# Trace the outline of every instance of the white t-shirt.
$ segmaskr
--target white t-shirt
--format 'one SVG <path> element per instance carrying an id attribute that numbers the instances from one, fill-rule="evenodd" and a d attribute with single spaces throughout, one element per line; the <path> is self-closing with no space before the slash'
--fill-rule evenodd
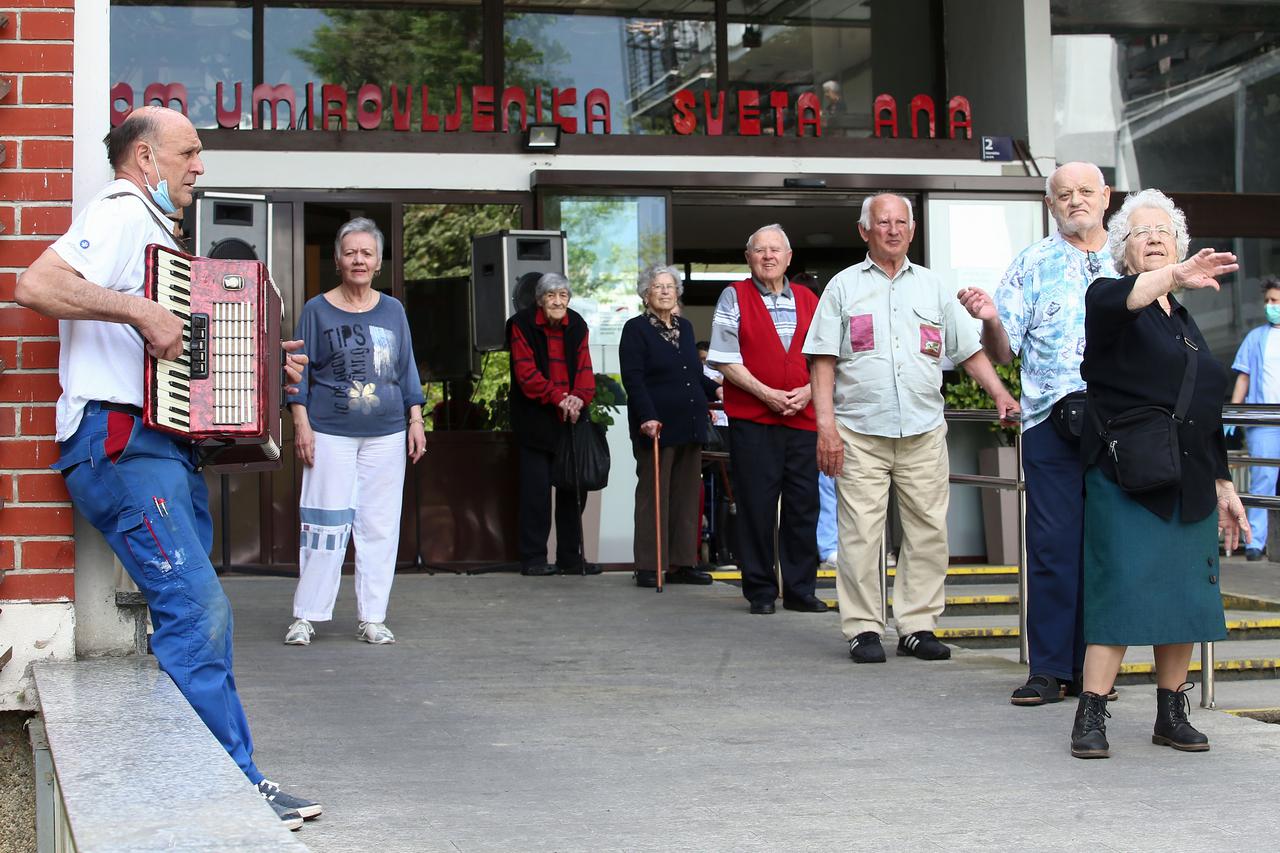
<path id="1" fill-rule="evenodd" d="M 1272 326 L 1267 332 L 1263 361 L 1262 382 L 1263 401 L 1269 404 L 1280 402 L 1280 330 Z"/>
<path id="2" fill-rule="evenodd" d="M 51 248 L 90 283 L 143 298 L 145 270 L 145 247 L 151 243 L 176 246 L 170 234 L 162 230 L 156 218 L 164 220 L 163 214 L 130 182 L 121 178 L 108 184 L 75 219 L 67 233 L 54 242 Z M 59 320 L 59 379 L 63 390 L 56 407 L 56 439 L 63 442 L 78 430 L 86 402 L 93 400 L 142 406 L 144 389 L 144 340 L 132 325 L 92 320 Z M 106 200 L 107 196 L 126 191 L 138 197 Z"/>

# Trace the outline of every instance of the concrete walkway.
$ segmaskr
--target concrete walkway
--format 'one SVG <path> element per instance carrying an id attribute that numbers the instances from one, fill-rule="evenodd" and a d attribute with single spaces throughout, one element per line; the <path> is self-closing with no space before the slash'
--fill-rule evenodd
<path id="1" fill-rule="evenodd" d="M 400 642 L 376 648 L 357 641 L 350 578 L 346 579 L 336 621 L 322 626 L 311 647 L 284 647 L 293 583 L 283 579 L 227 578 L 237 618 L 237 673 L 264 772 L 287 786 L 322 799 L 327 811 L 297 836 L 315 851 L 519 851 L 1154 850 L 1165 851 L 1273 849 L 1280 834 L 1280 727 L 1192 707 L 1192 720 L 1213 740 L 1211 753 L 1185 754 L 1150 744 L 1154 687 L 1125 687 L 1110 720 L 1111 760 L 1081 762 L 1067 753 L 1074 703 L 1020 710 L 1006 701 L 1024 671 L 983 652 L 958 651 L 951 662 L 928 663 L 892 655 L 884 666 L 851 664 L 834 614 L 749 616 L 738 590 L 726 585 L 638 590 L 627 576 L 544 578 L 492 576 L 402 576 L 396 580 L 389 623 Z"/>

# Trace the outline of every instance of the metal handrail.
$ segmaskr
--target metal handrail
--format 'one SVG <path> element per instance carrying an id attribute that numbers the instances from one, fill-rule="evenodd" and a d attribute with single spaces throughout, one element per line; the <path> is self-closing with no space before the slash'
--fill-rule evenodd
<path id="1" fill-rule="evenodd" d="M 1022 437 L 1021 430 L 1014 432 L 1014 444 L 1016 459 L 1016 477 L 1009 478 L 986 475 L 949 473 L 949 481 L 953 484 L 970 485 L 982 488 L 1012 489 L 1017 491 L 1018 507 L 1018 563 L 1017 568 L 1019 609 L 1019 663 L 1026 665 L 1029 661 L 1029 646 L 1027 624 L 1027 591 L 1026 510 L 1026 492 L 1023 465 Z M 949 422 L 999 423 L 998 413 L 994 410 L 975 409 L 946 409 L 943 418 Z"/>
<path id="2" fill-rule="evenodd" d="M 982 475 L 950 474 L 950 483 L 976 486 L 980 488 L 1017 489 L 1019 502 L 1019 553 L 1018 576 L 1019 598 L 1019 663 L 1028 664 L 1026 548 L 1025 537 L 1026 513 L 1025 484 L 1022 461 L 1021 430 L 1015 434 L 1014 446 L 1017 452 L 1017 477 L 1012 479 Z M 1280 426 L 1280 405 L 1231 404 L 1223 407 L 1222 420 L 1224 425 L 1247 426 Z M 1201 707 L 1212 709 L 1216 707 L 1215 658 L 1213 641 L 1201 642 Z M 944 415 L 946 421 L 996 423 L 998 418 L 996 410 L 945 410 Z M 1244 493 L 1239 495 L 1243 506 L 1280 510 L 1280 496 Z M 1229 466 L 1280 466 L 1280 458 L 1233 456 L 1228 459 Z"/>

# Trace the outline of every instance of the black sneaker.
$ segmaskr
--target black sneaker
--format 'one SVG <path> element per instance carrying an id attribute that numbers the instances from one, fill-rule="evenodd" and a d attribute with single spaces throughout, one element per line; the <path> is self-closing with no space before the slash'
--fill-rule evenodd
<path id="1" fill-rule="evenodd" d="M 285 828 L 291 831 L 297 831 L 303 826 L 304 820 L 296 810 L 287 808 L 275 802 L 268 801 L 268 804 L 273 810 L 281 821 Z"/>
<path id="2" fill-rule="evenodd" d="M 525 576 L 546 576 L 553 575 L 559 572 L 559 568 L 544 562 L 539 564 L 535 564 L 523 566 L 520 573 Z"/>
<path id="3" fill-rule="evenodd" d="M 636 586 L 643 588 L 656 588 L 657 584 L 656 570 L 636 570 L 634 575 Z"/>
<path id="4" fill-rule="evenodd" d="M 1264 552 L 1262 550 L 1252 549 L 1246 549 L 1246 558 L 1248 562 L 1254 562 L 1263 560 L 1264 556 Z"/>
<path id="5" fill-rule="evenodd" d="M 568 566 L 556 565 L 556 570 L 563 575 L 597 575 L 602 573 L 602 568 L 598 563 L 584 562 Z"/>
<path id="6" fill-rule="evenodd" d="M 263 779 L 257 786 L 259 793 L 270 803 L 274 806 L 280 806 L 287 810 L 292 810 L 298 813 L 301 818 L 310 819 L 319 816 L 323 810 L 320 803 L 286 793 L 280 789 L 279 785 L 267 779 Z"/>
<path id="7" fill-rule="evenodd" d="M 900 656 L 913 656 L 922 660 L 946 660 L 951 658 L 951 651 L 949 647 L 939 641 L 933 632 L 928 630 L 914 632 L 904 637 L 900 638 L 896 652 Z"/>
<path id="8" fill-rule="evenodd" d="M 868 631 L 859 634 L 848 642 L 850 656 L 855 663 L 882 663 L 886 661 L 886 656 L 879 635 L 872 631 Z"/>

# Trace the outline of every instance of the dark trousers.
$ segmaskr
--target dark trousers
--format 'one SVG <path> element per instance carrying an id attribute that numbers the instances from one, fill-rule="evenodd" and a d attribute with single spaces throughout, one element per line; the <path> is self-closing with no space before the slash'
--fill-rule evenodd
<path id="1" fill-rule="evenodd" d="M 1023 433 L 1023 462 L 1026 484 L 1027 519 L 1026 532 L 1028 584 L 1027 621 L 1030 672 L 1068 679 L 1083 671 L 1083 565 L 1084 473 L 1077 446 L 1063 439 L 1047 420 Z"/>
<path id="2" fill-rule="evenodd" d="M 551 528 L 552 514 L 551 492 L 553 453 L 520 446 L 519 453 L 520 493 L 519 514 L 519 546 L 521 565 L 527 567 L 547 562 L 547 543 Z M 587 494 L 584 490 L 575 499 L 574 490 L 557 488 L 555 494 L 556 564 L 563 568 L 576 569 L 580 566 L 581 528 L 580 512 L 585 506 Z"/>
<path id="3" fill-rule="evenodd" d="M 737 513 L 737 540 L 744 598 L 753 603 L 773 602 L 779 592 L 775 569 L 774 529 L 777 518 L 777 561 L 781 569 L 783 598 L 793 601 L 814 595 L 818 560 L 816 530 L 819 508 L 815 432 L 735 419 L 730 422 L 730 448 Z M 780 519 L 777 514 L 779 498 L 782 502 Z"/>

